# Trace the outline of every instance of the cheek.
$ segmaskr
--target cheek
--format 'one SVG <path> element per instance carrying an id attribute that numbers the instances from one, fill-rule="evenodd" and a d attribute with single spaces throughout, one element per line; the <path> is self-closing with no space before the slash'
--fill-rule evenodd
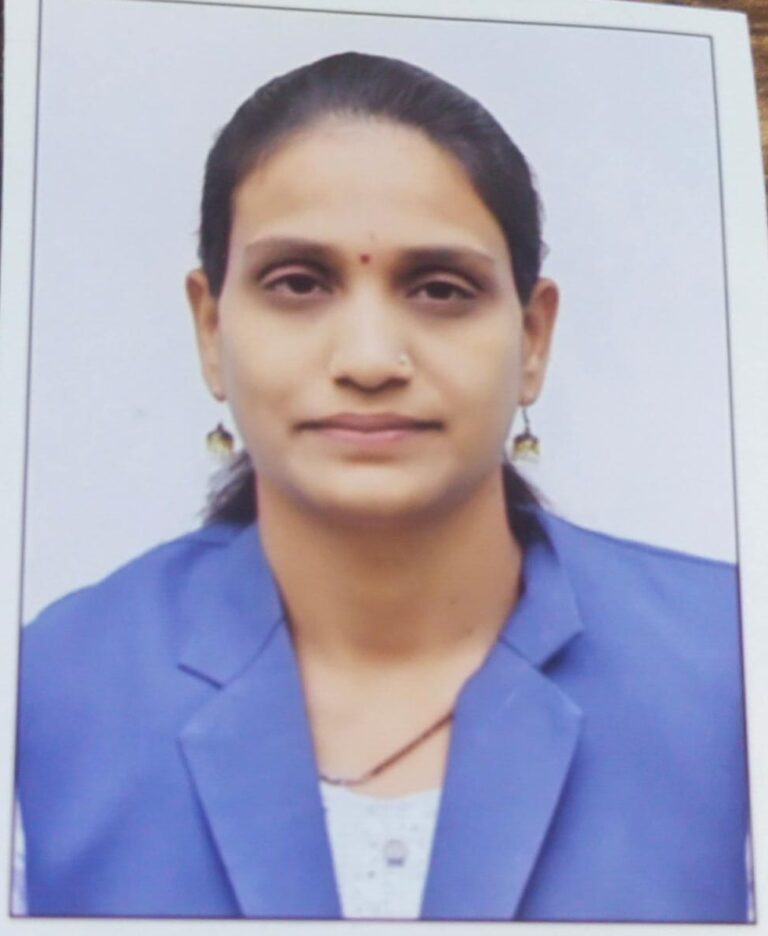
<path id="1" fill-rule="evenodd" d="M 307 394 L 312 374 L 317 373 L 315 342 L 311 341 L 307 330 L 299 328 L 295 322 L 285 323 L 265 315 L 235 313 L 223 319 L 222 342 L 223 375 L 229 401 L 239 420 L 258 432 L 258 425 L 271 421 L 271 417 L 288 416 L 301 405 L 301 397 Z"/>
<path id="2" fill-rule="evenodd" d="M 259 354 L 248 355 L 246 349 L 240 349 L 238 353 L 232 356 L 227 371 L 227 390 L 232 408 L 247 422 L 262 421 L 283 411 L 295 394 L 295 388 L 292 381 L 294 370 L 289 367 L 280 367 L 274 356 Z"/>
<path id="3" fill-rule="evenodd" d="M 522 376 L 522 358 L 521 335 L 503 322 L 500 328 L 479 330 L 475 333 L 468 333 L 457 352 L 451 372 L 454 376 L 456 394 L 465 397 L 468 404 L 474 408 L 482 407 L 487 413 L 499 409 L 506 411 L 514 407 Z"/>
<path id="4" fill-rule="evenodd" d="M 472 343 L 465 352 L 465 368 L 457 365 L 453 385 L 456 415 L 461 417 L 454 424 L 456 438 L 463 450 L 475 457 L 496 459 L 500 448 L 504 444 L 514 417 L 521 391 L 521 350 L 519 342 L 505 329 L 497 334 Z"/>
<path id="5" fill-rule="evenodd" d="M 249 303 L 235 292 L 234 296 L 229 296 L 227 301 L 222 300 L 220 307 L 220 330 L 219 337 L 224 376 L 229 388 L 234 391 L 242 391 L 255 384 L 267 373 L 265 366 L 268 362 L 268 357 L 265 353 L 264 328 L 259 324 L 257 316 Z"/>
<path id="6" fill-rule="evenodd" d="M 239 317 L 230 313 L 222 315 L 219 337 L 219 350 L 221 377 L 229 404 L 238 422 L 242 421 L 265 396 L 272 380 L 269 370 L 270 363 L 262 343 L 256 340 L 256 336 L 251 329 L 244 327 Z"/>

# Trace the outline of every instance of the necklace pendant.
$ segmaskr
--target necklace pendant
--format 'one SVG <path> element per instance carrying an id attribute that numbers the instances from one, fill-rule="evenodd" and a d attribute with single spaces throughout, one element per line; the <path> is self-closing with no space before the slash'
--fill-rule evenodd
<path id="1" fill-rule="evenodd" d="M 384 844 L 383 849 L 384 858 L 387 865 L 391 867 L 398 867 L 404 865 L 406 861 L 408 853 L 408 849 L 403 841 L 399 839 L 390 839 Z"/>

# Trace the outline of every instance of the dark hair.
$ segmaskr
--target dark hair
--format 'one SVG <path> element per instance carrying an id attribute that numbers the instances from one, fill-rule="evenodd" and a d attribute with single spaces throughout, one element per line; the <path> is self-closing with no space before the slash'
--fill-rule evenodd
<path id="1" fill-rule="evenodd" d="M 218 136 L 206 162 L 198 253 L 213 296 L 220 295 L 226 273 L 234 194 L 240 183 L 291 135 L 326 116 L 347 114 L 379 118 L 417 129 L 460 161 L 480 198 L 495 217 L 504 233 L 520 301 L 525 305 L 539 276 L 542 256 L 540 205 L 531 172 L 523 155 L 496 120 L 479 102 L 449 83 L 409 63 L 385 57 L 351 52 L 330 56 L 270 80 L 244 101 Z M 237 456 L 214 484 L 205 513 L 207 522 L 248 522 L 256 516 L 254 471 L 246 452 Z M 536 494 L 511 466 L 505 463 L 505 482 L 509 507 L 537 504 Z"/>

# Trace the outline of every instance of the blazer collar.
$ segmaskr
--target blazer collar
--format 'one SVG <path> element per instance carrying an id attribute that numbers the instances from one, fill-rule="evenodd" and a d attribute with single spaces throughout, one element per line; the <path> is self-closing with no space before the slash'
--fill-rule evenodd
<path id="1" fill-rule="evenodd" d="M 536 667 L 544 667 L 584 629 L 571 583 L 557 548 L 555 522 L 542 511 L 529 511 L 531 527 L 524 545 L 524 552 L 521 596 L 500 634 L 500 639 Z"/>
<path id="2" fill-rule="evenodd" d="M 283 608 L 278 589 L 264 555 L 257 526 L 253 524 L 235 532 L 201 558 L 193 576 L 188 577 L 186 589 L 179 597 L 180 612 L 190 623 L 190 636 L 180 655 L 179 666 L 219 686 L 225 685 L 259 653 L 274 628 L 283 619 Z"/>
<path id="3" fill-rule="evenodd" d="M 341 915 L 318 784 L 313 744 L 296 662 L 277 587 L 266 562 L 256 527 L 251 525 L 206 558 L 180 601 L 180 612 L 191 619 L 191 635 L 181 654 L 180 667 L 220 688 L 188 721 L 179 740 L 215 843 L 244 916 L 330 918 Z M 526 544 L 521 597 L 483 665 L 464 687 L 459 698 L 422 911 L 423 917 L 435 919 L 511 919 L 515 915 L 560 799 L 579 733 L 580 711 L 539 669 L 554 658 L 582 630 L 577 608 L 545 519 L 538 517 L 534 534 Z"/>

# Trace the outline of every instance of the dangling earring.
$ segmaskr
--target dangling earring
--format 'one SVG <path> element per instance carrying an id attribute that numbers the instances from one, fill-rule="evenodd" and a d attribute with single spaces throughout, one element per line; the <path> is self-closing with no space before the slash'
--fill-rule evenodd
<path id="1" fill-rule="evenodd" d="M 534 462 L 538 460 L 540 455 L 540 441 L 531 431 L 527 408 L 523 405 L 522 414 L 524 427 L 523 432 L 514 437 L 512 448 L 512 459 L 516 461 L 529 461 Z"/>
<path id="2" fill-rule="evenodd" d="M 225 461 L 233 453 L 234 447 L 234 436 L 219 422 L 215 428 L 206 435 L 206 446 L 209 452 L 217 458 Z"/>

